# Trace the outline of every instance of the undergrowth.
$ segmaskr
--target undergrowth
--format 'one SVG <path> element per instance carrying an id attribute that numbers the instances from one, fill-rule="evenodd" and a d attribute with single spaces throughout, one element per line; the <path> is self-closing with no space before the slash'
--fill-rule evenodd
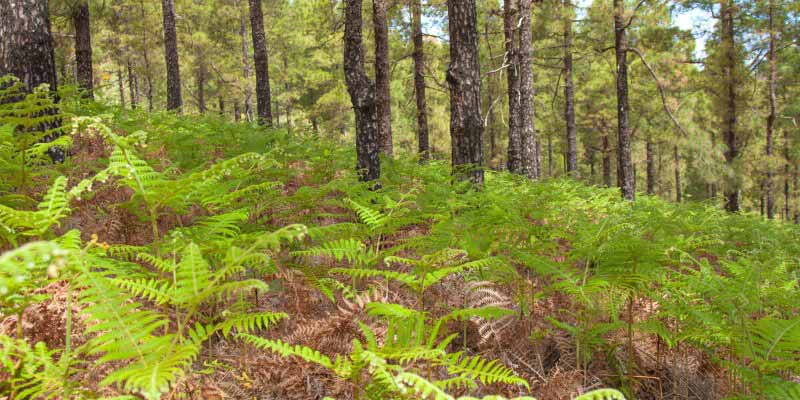
<path id="1" fill-rule="evenodd" d="M 728 215 L 707 204 L 673 204 L 643 195 L 634 203 L 619 200 L 618 192 L 564 180 L 530 181 L 501 172 L 488 172 L 485 186 L 478 191 L 451 181 L 447 165 L 435 161 L 422 165 L 409 155 L 386 161 L 380 190 L 358 183 L 352 148 L 309 133 L 293 134 L 203 117 L 118 110 L 64 96 L 60 110 L 41 121 L 42 107 L 55 108 L 42 91 L 23 97 L 10 80 L 0 97 L 15 99 L 0 107 L 0 247 L 0 315 L 5 319 L 0 337 L 0 393 L 10 399 L 57 398 L 191 398 L 189 381 L 231 370 L 214 356 L 220 342 L 294 363 L 314 363 L 346 387 L 343 396 L 362 399 L 498 397 L 555 396 L 545 388 L 568 370 L 579 380 L 557 394 L 585 399 L 621 399 L 622 393 L 609 389 L 587 392 L 599 386 L 616 387 L 628 398 L 729 398 L 800 399 L 800 334 L 797 227 L 743 215 Z M 339 352 L 288 341 L 272 330 L 299 326 L 298 315 L 322 314 L 321 321 L 343 316 L 358 327 Z M 54 296 L 46 289 L 65 284 L 62 339 L 52 343 L 34 342 L 25 321 Z M 93 219 L 125 214 L 127 236 L 85 230 Z M 303 310 L 296 291 L 299 284 L 322 296 L 321 310 Z M 44 155 L 55 146 L 73 155 L 55 166 Z M 37 129 L 54 118 L 63 123 L 57 132 Z M 97 154 L 81 159 L 82 144 L 94 143 Z M 713 394 L 697 394 L 699 376 Z M 557 346 L 555 360 L 537 349 Z M 264 304 L 265 292 L 284 300 Z M 44 145 L 43 137 L 57 133 L 62 135 Z M 109 191 L 125 196 L 108 202 Z"/>

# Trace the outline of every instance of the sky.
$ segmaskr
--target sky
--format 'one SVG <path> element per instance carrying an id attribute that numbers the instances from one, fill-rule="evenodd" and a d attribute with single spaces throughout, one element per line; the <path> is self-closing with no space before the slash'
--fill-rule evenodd
<path id="1" fill-rule="evenodd" d="M 696 44 L 694 56 L 698 59 L 706 58 L 705 46 L 707 39 L 710 33 L 714 28 L 715 21 L 712 16 L 708 11 L 699 9 L 693 9 L 685 11 L 677 12 L 674 16 L 674 24 L 683 30 L 691 30 L 695 38 Z"/>
<path id="2" fill-rule="evenodd" d="M 683 30 L 690 30 L 695 38 L 695 48 L 694 57 L 699 60 L 704 59 L 706 55 L 705 46 L 710 34 L 714 30 L 715 21 L 711 14 L 705 10 L 695 8 L 691 9 L 684 9 L 679 7 L 675 11 L 673 17 L 673 24 Z M 442 21 L 423 15 L 423 22 L 424 30 L 431 34 L 445 37 L 447 33 L 442 31 Z M 590 6 L 594 0 L 575 0 L 577 17 L 581 19 L 581 14 Z"/>

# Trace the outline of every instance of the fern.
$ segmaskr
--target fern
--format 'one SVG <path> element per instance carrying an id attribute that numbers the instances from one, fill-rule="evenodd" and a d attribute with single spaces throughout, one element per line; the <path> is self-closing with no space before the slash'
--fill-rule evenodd
<path id="1" fill-rule="evenodd" d="M 624 395 L 620 392 L 616 390 L 612 389 L 598 389 L 584 394 L 577 397 L 572 400 L 625 400 Z"/>

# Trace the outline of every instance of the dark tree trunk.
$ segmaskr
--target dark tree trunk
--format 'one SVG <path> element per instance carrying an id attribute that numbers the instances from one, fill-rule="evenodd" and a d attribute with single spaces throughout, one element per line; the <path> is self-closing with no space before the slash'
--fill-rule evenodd
<path id="1" fill-rule="evenodd" d="M 603 136 L 602 141 L 603 157 L 602 161 L 603 175 L 603 182 L 605 187 L 612 187 L 611 168 L 611 153 L 609 139 L 607 134 Z"/>
<path id="2" fill-rule="evenodd" d="M 378 128 L 381 139 L 381 147 L 384 154 L 391 155 L 393 151 L 391 121 L 390 67 L 389 56 L 389 45 L 387 19 L 387 0 L 373 0 L 373 18 L 375 45 L 375 73 L 376 99 L 378 118 Z"/>
<path id="3" fill-rule="evenodd" d="M 246 120 L 251 122 L 253 119 L 252 106 L 252 89 L 250 76 L 251 72 L 249 50 L 247 35 L 247 20 L 244 9 L 241 13 L 240 22 L 240 33 L 242 49 L 242 58 L 243 72 L 245 84 L 244 91 L 245 98 L 244 99 L 244 109 Z"/>
<path id="4" fill-rule="evenodd" d="M 268 57 L 261 4 L 261 0 L 249 0 L 250 17 L 252 38 L 254 53 L 254 62 L 256 78 L 256 90 L 258 121 L 259 125 L 272 126 L 271 98 L 269 80 Z"/>
<path id="5" fill-rule="evenodd" d="M 430 150 L 429 145 L 429 133 L 428 129 L 424 71 L 425 67 L 425 60 L 423 48 L 423 40 L 421 18 L 422 14 L 421 5 L 421 0 L 412 0 L 412 24 L 414 51 L 413 50 L 414 72 L 414 82 L 416 106 L 418 149 L 419 155 L 422 162 L 426 161 L 429 157 Z"/>
<path id="6" fill-rule="evenodd" d="M 564 89 L 565 101 L 566 141 L 567 145 L 566 160 L 567 173 L 573 177 L 578 177 L 577 144 L 577 136 L 575 122 L 574 95 L 573 72 L 572 39 L 572 18 L 573 12 L 570 0 L 564 0 L 565 13 L 564 30 L 564 79 L 565 85 Z"/>
<path id="7" fill-rule="evenodd" d="M 710 197 L 712 200 L 716 200 L 717 196 L 717 183 L 715 182 L 711 182 L 710 185 Z M 713 129 L 710 133 L 711 144 L 712 152 L 716 153 L 716 135 Z"/>
<path id="8" fill-rule="evenodd" d="M 655 172 L 654 149 L 654 144 L 649 136 L 646 140 L 646 191 L 649 196 L 655 194 L 655 178 L 656 172 Z"/>
<path id="9" fill-rule="evenodd" d="M 551 177 L 553 176 L 553 162 L 552 143 L 552 139 L 549 135 L 547 138 L 548 165 L 548 176 Z"/>
<path id="10" fill-rule="evenodd" d="M 138 91 L 137 89 L 138 85 L 138 81 L 133 69 L 132 63 L 129 59 L 127 62 L 128 86 L 130 98 L 131 109 L 136 109 L 138 104 Z"/>
<path id="11" fill-rule="evenodd" d="M 541 161 L 541 148 L 536 136 L 534 121 L 534 87 L 532 65 L 532 43 L 531 8 L 532 0 L 519 0 L 520 26 L 518 53 L 520 108 L 521 113 L 520 122 L 521 126 L 523 171 L 530 179 L 538 179 L 542 176 Z"/>
<path id="12" fill-rule="evenodd" d="M 784 218 L 787 222 L 790 217 L 790 203 L 791 205 L 790 196 L 790 167 L 791 163 L 790 154 L 790 142 L 788 130 L 784 130 L 784 159 L 785 164 L 784 171 Z"/>
<path id="13" fill-rule="evenodd" d="M 674 172 L 675 180 L 675 184 L 676 202 L 680 203 L 682 200 L 682 191 L 680 171 L 680 166 L 679 149 L 677 144 L 674 144 L 673 149 Z"/>
<path id="14" fill-rule="evenodd" d="M 768 161 L 766 164 L 768 169 L 765 185 L 766 195 L 766 212 L 768 219 L 773 219 L 775 212 L 774 184 L 773 179 L 773 172 L 770 166 L 772 157 L 774 153 L 774 126 L 776 118 L 776 86 L 777 76 L 776 61 L 775 38 L 774 13 L 774 0 L 769 0 L 769 51 L 768 55 L 769 61 L 769 114 L 767 118 L 766 137 L 766 148 L 765 150 Z"/>
<path id="15" fill-rule="evenodd" d="M 487 85 L 486 96 L 488 109 L 485 122 L 486 132 L 485 132 L 488 139 L 488 151 L 485 162 L 491 168 L 496 167 L 493 163 L 496 153 L 496 133 L 495 124 L 496 118 L 494 104 L 496 93 L 496 79 L 497 75 L 492 75 L 487 78 Z M 488 18 L 484 20 L 484 39 L 488 53 L 489 60 L 495 60 L 495 55 L 492 46 L 492 41 L 490 35 L 490 21 Z M 491 62 L 489 66 L 492 69 L 497 68 Z"/>
<path id="16" fill-rule="evenodd" d="M 614 18 L 615 40 L 616 64 L 617 68 L 616 75 L 618 130 L 618 143 L 617 147 L 618 163 L 618 180 L 623 198 L 632 201 L 635 197 L 635 191 L 633 179 L 633 169 L 631 155 L 631 135 L 628 117 L 629 110 L 628 91 L 628 82 L 626 22 L 623 0 L 614 0 Z"/>
<path id="17" fill-rule="evenodd" d="M 77 79 L 79 88 L 83 90 L 84 96 L 88 98 L 93 98 L 93 79 L 90 16 L 89 7 L 87 2 L 82 2 L 76 6 L 72 16 L 72 22 L 75 32 L 75 52 Z"/>
<path id="18" fill-rule="evenodd" d="M 162 0 L 163 26 L 164 32 L 165 60 L 167 71 L 167 110 L 174 110 L 178 112 L 182 112 L 182 100 L 180 70 L 175 19 L 174 0 Z"/>
<path id="19" fill-rule="evenodd" d="M 522 152 L 521 115 L 520 108 L 520 85 L 518 59 L 518 42 L 517 15 L 516 0 L 504 0 L 504 27 L 505 53 L 504 62 L 507 79 L 508 95 L 508 124 L 507 169 L 513 173 L 523 173 Z"/>
<path id="20" fill-rule="evenodd" d="M 586 151 L 586 156 L 588 160 L 590 167 L 590 183 L 594 184 L 596 171 L 595 170 L 595 152 L 592 147 L 588 147 Z"/>
<path id="21" fill-rule="evenodd" d="M 120 101 L 120 106 L 123 110 L 126 106 L 126 100 L 124 86 L 124 76 L 122 67 L 118 67 L 117 70 L 118 86 Z"/>
<path id="22" fill-rule="evenodd" d="M 196 78 L 197 92 L 198 110 L 200 114 L 204 114 L 207 109 L 206 104 L 205 97 L 206 75 L 205 64 L 201 61 L 199 66 L 197 67 Z M 201 54 L 201 58 L 203 57 Z"/>
<path id="23" fill-rule="evenodd" d="M 236 122 L 240 122 L 241 120 L 241 107 L 239 102 L 238 100 L 234 102 L 234 111 L 233 109 L 234 115 L 234 121 Z"/>
<path id="24" fill-rule="evenodd" d="M 225 114 L 225 102 L 223 97 L 221 93 L 219 93 L 218 96 L 218 109 L 220 116 L 224 116 Z"/>
<path id="25" fill-rule="evenodd" d="M 346 0 L 344 43 L 344 70 L 346 83 L 355 114 L 356 132 L 357 168 L 359 172 L 361 181 L 372 181 L 380 178 L 380 160 L 379 156 L 381 145 L 377 117 L 377 108 L 375 96 L 375 85 L 367 76 L 364 67 L 364 58 L 362 34 L 362 0 Z M 312 118 L 312 124 L 316 127 L 316 121 Z"/>
<path id="26" fill-rule="evenodd" d="M 146 76 L 145 77 L 147 84 L 147 89 L 148 109 L 151 113 L 154 109 L 154 100 L 152 76 L 151 65 L 149 59 L 149 50 L 147 40 L 148 33 L 146 29 L 142 29 L 142 35 L 143 59 Z M 140 0 L 140 14 L 142 21 L 146 20 L 145 4 L 144 0 Z"/>
<path id="27" fill-rule="evenodd" d="M 290 82 L 288 73 L 289 69 L 288 58 L 284 52 L 283 57 L 283 63 L 284 71 L 286 71 L 285 88 L 285 92 L 287 95 L 287 99 L 286 104 L 284 108 L 286 113 L 286 121 L 287 130 L 290 134 L 292 130 L 292 120 L 291 116 L 292 112 L 292 103 L 291 96 L 289 96 L 290 88 Z"/>
<path id="28" fill-rule="evenodd" d="M 484 174 L 481 166 L 483 158 L 482 151 L 483 125 L 481 107 L 480 79 L 476 7 L 475 0 L 453 0 L 448 2 L 448 14 L 450 45 L 450 63 L 446 74 L 450 95 L 450 119 L 451 151 L 453 172 L 460 179 L 469 179 L 478 186 L 483 183 Z"/>
<path id="29" fill-rule="evenodd" d="M 52 91 L 57 90 L 57 80 L 53 44 L 50 27 L 48 0 L 1 0 L 0 5 L 0 76 L 8 74 L 14 75 L 21 80 L 29 91 L 42 84 L 49 84 Z"/>
<path id="30" fill-rule="evenodd" d="M 735 58 L 734 7 L 731 0 L 722 0 L 720 9 L 721 21 L 721 45 L 725 54 L 723 70 L 725 105 L 723 109 L 723 137 L 727 148 L 725 152 L 725 160 L 729 167 L 733 168 L 735 162 L 739 155 L 739 150 L 735 131 L 736 123 L 736 95 Z M 739 198 L 739 185 L 735 177 L 725 186 L 725 194 L 726 200 L 725 209 L 730 212 L 736 212 L 740 211 Z"/>
<path id="31" fill-rule="evenodd" d="M 47 0 L 1 0 L 0 5 L 0 77 L 9 74 L 18 77 L 28 92 L 43 84 L 48 84 L 56 102 L 57 79 L 54 50 Z M 47 118 L 37 129 L 56 131 L 61 124 L 59 118 Z M 51 148 L 48 153 L 53 162 L 64 162 L 64 151 L 59 148 Z M 58 111 L 53 108 L 42 110 L 40 116 L 53 115 Z M 61 133 L 54 133 L 44 138 L 47 143 Z M 20 188 L 24 191 L 25 184 L 24 178 Z M 12 99 L 0 99 L 1 103 Z"/>

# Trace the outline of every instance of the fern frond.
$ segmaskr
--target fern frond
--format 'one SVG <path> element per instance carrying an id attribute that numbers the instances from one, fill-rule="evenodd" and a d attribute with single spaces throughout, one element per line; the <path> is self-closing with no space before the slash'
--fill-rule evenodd
<path id="1" fill-rule="evenodd" d="M 598 389 L 584 394 L 577 397 L 572 400 L 626 400 L 623 394 L 617 390 L 613 389 Z"/>
<path id="2" fill-rule="evenodd" d="M 458 353 L 449 354 L 439 362 L 446 367 L 450 373 L 477 379 L 484 384 L 501 383 L 520 385 L 530 388 L 527 381 L 515 375 L 513 371 L 496 360 L 489 361 L 479 356 L 465 356 L 463 352 L 456 352 Z"/>
<path id="3" fill-rule="evenodd" d="M 347 199 L 347 203 L 351 206 L 358 216 L 360 221 L 368 226 L 373 231 L 380 229 L 386 224 L 387 216 L 382 213 L 381 212 L 362 205 L 350 199 Z"/>
<path id="4" fill-rule="evenodd" d="M 296 256 L 313 257 L 327 257 L 339 261 L 346 260 L 352 263 L 363 264 L 374 257 L 367 253 L 366 246 L 360 240 L 352 239 L 343 239 L 325 243 L 307 250 L 291 252 L 291 254 Z"/>
<path id="5" fill-rule="evenodd" d="M 290 317 L 285 313 L 278 313 L 265 312 L 261 313 L 236 314 L 226 317 L 224 321 L 218 325 L 224 336 L 228 336 L 231 330 L 234 329 L 239 333 L 246 333 L 253 332 L 259 329 L 265 329 L 269 326 L 274 325 L 284 319 Z"/>
<path id="6" fill-rule="evenodd" d="M 291 345 L 279 340 L 274 340 L 262 338 L 245 333 L 240 333 L 235 336 L 241 340 L 257 348 L 265 350 L 269 350 L 284 357 L 291 356 L 295 356 L 307 361 L 318 364 L 332 371 L 335 371 L 335 365 L 330 358 L 322 354 L 318 351 L 308 347 L 300 345 Z"/>

